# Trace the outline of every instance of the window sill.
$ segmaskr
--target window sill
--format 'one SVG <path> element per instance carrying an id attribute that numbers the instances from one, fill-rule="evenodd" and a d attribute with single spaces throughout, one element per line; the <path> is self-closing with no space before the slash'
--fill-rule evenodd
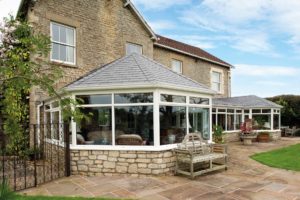
<path id="1" fill-rule="evenodd" d="M 91 145 L 72 145 L 71 143 L 70 148 L 72 150 L 112 150 L 123 151 L 121 150 L 128 151 L 164 151 L 171 150 L 177 147 L 177 144 L 166 145 L 157 147 L 153 146 L 117 146 Z"/>
<path id="2" fill-rule="evenodd" d="M 78 66 L 76 64 L 66 63 L 58 61 L 51 60 L 50 63 L 53 64 L 58 65 L 63 67 L 72 68 L 78 68 Z"/>

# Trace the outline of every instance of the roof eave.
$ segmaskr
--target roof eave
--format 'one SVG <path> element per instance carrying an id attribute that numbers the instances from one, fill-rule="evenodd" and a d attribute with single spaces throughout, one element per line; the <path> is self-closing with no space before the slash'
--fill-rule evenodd
<path id="1" fill-rule="evenodd" d="M 126 0 L 125 4 L 124 2 L 124 7 L 130 6 L 134 12 L 140 20 L 147 30 L 151 35 L 152 36 L 151 39 L 155 41 L 157 41 L 157 39 L 158 39 L 156 35 L 152 29 L 148 24 L 146 21 L 137 9 L 130 0 Z"/>
<path id="2" fill-rule="evenodd" d="M 155 44 L 154 42 L 154 45 L 167 49 L 183 54 L 194 57 L 195 58 L 197 58 L 205 61 L 208 62 L 223 66 L 224 67 L 231 68 L 235 68 L 231 65 L 227 65 L 223 63 L 215 61 L 213 61 L 213 60 L 198 56 L 194 54 L 193 54 L 180 50 L 177 49 L 166 45 L 160 44 L 156 42 Z"/>
<path id="3" fill-rule="evenodd" d="M 152 84 L 135 84 L 131 85 L 125 84 L 107 85 L 95 86 L 91 86 L 87 87 L 87 86 L 78 87 L 74 87 L 64 88 L 65 91 L 70 92 L 79 92 L 86 91 L 105 90 L 113 90 L 132 89 L 142 89 L 159 88 L 170 89 L 183 91 L 188 92 L 200 93 L 204 94 L 213 95 L 216 93 L 214 91 L 207 89 L 208 90 L 205 89 L 189 87 L 180 86 L 180 88 L 178 88 L 178 86 L 170 84 L 154 83 Z"/>

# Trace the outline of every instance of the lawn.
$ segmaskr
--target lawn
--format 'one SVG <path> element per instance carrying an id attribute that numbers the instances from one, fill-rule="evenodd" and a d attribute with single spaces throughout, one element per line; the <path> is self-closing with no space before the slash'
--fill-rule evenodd
<path id="1" fill-rule="evenodd" d="M 300 144 L 296 144 L 291 146 L 271 151 L 262 153 L 254 154 L 256 155 L 251 156 L 251 158 L 259 162 L 268 166 L 278 168 L 296 171 L 300 171 Z"/>
<path id="2" fill-rule="evenodd" d="M 19 196 L 15 199 L 18 200 L 111 200 L 113 199 L 103 198 L 91 198 L 75 197 L 54 197 L 38 196 Z"/>

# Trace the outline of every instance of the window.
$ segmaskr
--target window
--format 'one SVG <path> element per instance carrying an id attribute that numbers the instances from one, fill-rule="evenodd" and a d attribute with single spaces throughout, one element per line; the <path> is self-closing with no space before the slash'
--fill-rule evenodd
<path id="1" fill-rule="evenodd" d="M 221 92 L 221 74 L 222 73 L 213 71 L 212 74 L 212 89 L 218 92 Z"/>
<path id="2" fill-rule="evenodd" d="M 185 96 L 171 95 L 165 94 L 161 94 L 161 101 L 163 102 L 167 102 L 182 103 L 186 103 L 186 98 Z"/>
<path id="3" fill-rule="evenodd" d="M 175 72 L 182 74 L 182 61 L 177 60 L 173 59 L 172 62 L 172 70 Z"/>
<path id="4" fill-rule="evenodd" d="M 196 104 L 209 105 L 209 99 L 207 98 L 191 97 L 190 98 L 190 104 Z"/>
<path id="5" fill-rule="evenodd" d="M 131 55 L 129 54 L 136 53 L 142 55 L 143 53 L 143 47 L 142 45 L 130 43 L 126 43 L 126 55 Z"/>
<path id="6" fill-rule="evenodd" d="M 111 95 L 78 95 L 80 96 L 76 96 L 77 101 L 81 104 L 111 104 Z"/>
<path id="7" fill-rule="evenodd" d="M 52 22 L 51 23 L 51 39 L 52 45 L 51 56 L 51 60 L 56 61 L 64 62 L 66 63 L 75 64 L 75 29 L 71 27 L 56 23 Z"/>
<path id="8" fill-rule="evenodd" d="M 209 109 L 207 108 L 203 108 L 189 107 L 189 132 L 192 133 L 197 133 L 201 134 L 202 138 L 205 140 L 209 140 L 210 138 L 210 131 L 209 113 Z"/>
<path id="9" fill-rule="evenodd" d="M 186 107 L 178 106 L 160 106 L 160 144 L 163 145 L 169 144 L 180 143 L 183 139 L 186 133 L 187 126 L 186 123 Z"/>
<path id="10" fill-rule="evenodd" d="M 89 117 L 87 118 L 82 119 L 80 123 L 78 124 L 77 125 L 77 132 L 76 137 L 78 146 L 79 145 L 111 145 L 112 143 L 112 111 L 111 107 L 93 107 L 89 108 L 80 108 L 81 112 L 87 116 Z"/>
<path id="11" fill-rule="evenodd" d="M 138 103 L 153 103 L 153 93 L 132 93 L 127 93 L 125 94 L 116 94 L 115 97 L 115 103 L 118 104 Z"/>
<path id="12" fill-rule="evenodd" d="M 115 131 L 116 145 L 154 145 L 153 128 L 153 106 L 119 106 L 115 108 Z M 130 138 L 136 139 L 135 143 L 132 143 Z"/>

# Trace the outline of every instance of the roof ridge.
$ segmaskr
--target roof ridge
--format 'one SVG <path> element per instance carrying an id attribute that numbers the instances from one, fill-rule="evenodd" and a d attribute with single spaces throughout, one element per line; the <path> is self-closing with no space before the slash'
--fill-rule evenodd
<path id="1" fill-rule="evenodd" d="M 82 81 L 88 77 L 89 75 L 90 77 L 88 78 L 91 78 L 95 76 L 96 74 L 96 72 L 103 71 L 106 69 L 108 69 L 116 64 L 120 62 L 130 56 L 127 56 L 129 55 L 122 57 L 121 57 L 115 60 L 103 65 L 101 65 L 92 70 L 81 76 L 75 80 L 65 86 L 64 87 L 64 88 L 69 86 L 76 82 Z M 94 74 L 95 72 L 95 75 L 91 76 L 90 75 Z"/>
<path id="2" fill-rule="evenodd" d="M 138 54 L 136 53 L 134 53 L 132 54 L 131 55 L 136 63 L 137 65 L 140 69 L 144 75 L 146 77 L 147 81 L 151 82 L 151 79 L 150 81 L 147 75 L 142 68 L 138 62 L 135 56 Z M 152 72 L 149 72 L 147 69 L 148 72 L 152 74 Z"/>
<path id="3" fill-rule="evenodd" d="M 206 88 L 206 89 L 210 89 L 211 90 L 209 87 L 190 78 L 186 76 L 185 76 L 182 74 L 175 72 L 171 69 L 169 67 L 165 66 L 162 64 L 154 60 L 149 58 L 144 55 L 141 56 L 152 62 L 159 65 L 164 68 L 171 72 L 184 78 L 189 80 L 190 81 L 199 85 Z"/>

